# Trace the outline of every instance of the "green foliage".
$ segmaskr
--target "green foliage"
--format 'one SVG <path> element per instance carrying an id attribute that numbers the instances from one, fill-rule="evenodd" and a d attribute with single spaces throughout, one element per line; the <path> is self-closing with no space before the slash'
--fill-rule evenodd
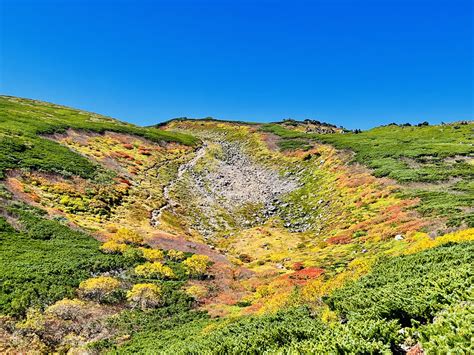
<path id="1" fill-rule="evenodd" d="M 306 149 L 303 143 L 312 140 L 330 144 L 339 149 L 346 149 L 355 152 L 354 161 L 365 165 L 372 169 L 375 176 L 392 178 L 403 184 L 418 183 L 421 187 L 414 189 L 408 188 L 403 191 L 408 196 L 421 198 L 422 202 L 418 208 L 421 213 L 432 216 L 441 216 L 449 218 L 448 225 L 457 226 L 465 223 L 469 226 L 474 225 L 474 214 L 469 208 L 474 202 L 474 187 L 471 183 L 474 179 L 474 165 L 467 162 L 474 154 L 473 135 L 474 123 L 434 126 L 402 126 L 392 125 L 380 127 L 359 133 L 313 134 L 292 130 L 277 124 L 268 124 L 261 127 L 262 131 L 272 133 L 282 138 L 280 146 L 283 150 L 292 149 Z M 445 183 L 436 190 L 432 190 L 440 183 Z M 461 180 L 450 183 L 452 179 Z"/>
<path id="2" fill-rule="evenodd" d="M 138 330 L 133 336 L 131 341 L 119 348 L 119 353 L 134 353 L 160 351 L 181 354 L 209 353 L 216 354 L 226 353 L 233 354 L 248 353 L 257 354 L 265 352 L 294 353 L 388 353 L 400 351 L 400 346 L 408 336 L 420 340 L 425 349 L 457 349 L 469 352 L 472 311 L 472 304 L 467 302 L 473 277 L 472 266 L 474 251 L 474 243 L 462 243 L 443 246 L 412 255 L 397 257 L 379 262 L 369 275 L 338 290 L 326 301 L 346 321 L 325 323 L 315 314 L 305 307 L 290 308 L 271 315 L 244 317 L 233 321 L 225 320 L 212 321 L 204 318 L 194 318 L 197 314 L 185 312 L 186 308 L 175 309 L 173 315 L 166 309 L 140 317 L 135 312 L 129 312 L 121 318 L 119 323 L 124 331 Z M 401 326 L 414 327 L 400 333 Z"/>
<path id="3" fill-rule="evenodd" d="M 183 284 L 182 282 L 165 281 L 160 283 L 160 288 L 162 292 L 162 303 L 159 308 L 143 312 L 136 310 L 128 310 L 123 312 L 117 317 L 111 319 L 110 324 L 118 333 L 118 338 L 124 335 L 131 335 L 131 340 L 118 348 L 117 353 L 123 354 L 128 353 L 132 354 L 148 352 L 155 352 L 159 350 L 166 350 L 170 344 L 179 340 L 187 338 L 190 334 L 198 333 L 205 325 L 209 324 L 209 319 L 205 312 L 192 311 L 191 308 L 193 301 L 191 297 L 180 291 Z M 98 344 L 92 346 L 106 348 L 110 351 L 111 347 L 109 342 L 108 344 Z"/>
<path id="4" fill-rule="evenodd" d="M 32 136 L 8 136 L 2 135 L 1 121 L 0 123 L 0 178 L 5 178 L 4 174 L 6 170 L 20 167 L 38 170 L 54 172 L 67 176 L 77 175 L 83 177 L 93 177 L 96 169 L 92 162 L 86 158 L 53 141 Z"/>
<path id="5" fill-rule="evenodd" d="M 399 339 L 397 332 L 400 328 L 393 322 L 374 322 L 370 324 L 365 324 L 361 322 L 345 325 L 341 324 L 325 324 L 304 307 L 300 307 L 278 312 L 273 315 L 246 317 L 231 323 L 227 321 L 207 322 L 195 320 L 189 323 L 156 333 L 152 337 L 152 333 L 140 334 L 135 340 L 120 349 L 120 353 L 145 352 L 161 350 L 171 353 L 186 354 L 260 354 L 265 352 L 294 353 L 363 353 L 388 352 L 392 343 Z M 209 333 L 202 331 L 203 326 L 211 324 L 215 330 Z"/>
<path id="6" fill-rule="evenodd" d="M 187 145 L 196 145 L 199 140 L 189 135 L 148 128 L 143 128 L 95 114 L 39 101 L 4 96 L 0 96 L 0 178 L 4 178 L 5 170 L 20 167 L 59 173 L 66 176 L 77 175 L 85 178 L 96 177 L 96 166 L 84 157 L 55 142 L 41 137 L 43 135 L 63 132 L 69 128 L 100 133 L 108 131 L 131 134 L 143 137 L 155 142 L 175 142 Z"/>
<path id="7" fill-rule="evenodd" d="M 334 292 L 327 301 L 331 308 L 337 311 L 343 318 L 352 319 L 364 316 L 373 319 L 398 320 L 403 326 L 410 326 L 413 320 L 424 323 L 432 320 L 436 313 L 447 305 L 467 300 L 469 289 L 473 285 L 474 271 L 472 267 L 474 260 L 474 243 L 462 243 L 458 244 L 447 244 L 415 254 L 404 256 L 382 261 L 376 265 L 371 273 L 357 281 L 349 284 Z"/>
<path id="8" fill-rule="evenodd" d="M 25 232 L 18 232 L 7 226 L 4 218 L 0 219 L 0 268 L 2 272 L 0 279 L 0 313 L 18 316 L 24 315 L 27 309 L 32 306 L 42 308 L 60 299 L 67 297 L 72 298 L 80 282 L 90 277 L 91 273 L 98 273 L 121 268 L 126 265 L 124 259 L 120 256 L 105 255 L 99 251 L 99 243 L 91 237 L 78 231 L 74 231 L 56 221 L 46 220 L 33 210 L 24 208 L 18 208 L 10 212 L 16 213 Z"/>
<path id="9" fill-rule="evenodd" d="M 469 354 L 474 352 L 474 344 L 472 341 L 472 336 L 474 333 L 474 303 L 470 302 L 463 302 L 450 306 L 437 314 L 435 319 L 432 323 L 414 329 L 414 336 L 420 339 L 424 350 L 428 353 L 444 353 Z"/>
<path id="10" fill-rule="evenodd" d="M 307 150 L 311 148 L 311 144 L 309 144 L 307 140 L 294 139 L 292 140 L 282 140 L 278 142 L 278 144 L 279 148 L 283 151 L 290 150 L 297 150 L 295 149 Z"/>

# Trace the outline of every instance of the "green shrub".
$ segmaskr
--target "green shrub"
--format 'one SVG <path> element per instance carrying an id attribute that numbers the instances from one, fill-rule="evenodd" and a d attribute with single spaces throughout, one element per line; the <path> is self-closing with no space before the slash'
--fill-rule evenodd
<path id="1" fill-rule="evenodd" d="M 27 208 L 16 208 L 10 212 L 16 213 L 22 226 L 26 232 L 17 232 L 13 228 L 6 226 L 4 218 L 0 218 L 0 268 L 2 272 L 0 278 L 0 313 L 16 316 L 23 316 L 28 308 L 33 306 L 42 308 L 56 301 L 67 297 L 72 298 L 80 282 L 90 277 L 92 273 L 98 273 L 122 268 L 128 264 L 122 256 L 105 255 L 99 251 L 100 243 L 91 237 L 81 232 L 72 230 L 58 222 L 44 219 L 38 210 Z"/>

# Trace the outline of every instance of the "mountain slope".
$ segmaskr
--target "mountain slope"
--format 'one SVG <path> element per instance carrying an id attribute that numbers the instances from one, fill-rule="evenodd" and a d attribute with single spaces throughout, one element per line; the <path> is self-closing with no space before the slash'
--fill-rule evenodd
<path id="1" fill-rule="evenodd" d="M 1 96 L 0 137 L 2 178 L 0 200 L 0 266 L 3 272 L 0 293 L 2 351 L 53 351 L 126 352 L 223 353 L 295 351 L 304 352 L 403 352 L 411 349 L 445 347 L 467 352 L 470 332 L 446 331 L 446 323 L 467 325 L 471 308 L 472 264 L 473 123 L 412 127 L 385 126 L 358 134 L 316 121 L 297 122 L 289 120 L 271 124 L 178 119 L 153 127 L 141 128 L 98 115 L 31 100 Z"/>

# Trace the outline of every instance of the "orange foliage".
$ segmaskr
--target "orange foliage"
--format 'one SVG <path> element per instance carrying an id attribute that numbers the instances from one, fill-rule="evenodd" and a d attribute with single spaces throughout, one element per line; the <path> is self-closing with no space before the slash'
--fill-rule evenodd
<path id="1" fill-rule="evenodd" d="M 350 236 L 346 235 L 342 235 L 338 236 L 335 236 L 327 239 L 327 242 L 330 244 L 347 244 L 351 243 L 352 239 Z"/>

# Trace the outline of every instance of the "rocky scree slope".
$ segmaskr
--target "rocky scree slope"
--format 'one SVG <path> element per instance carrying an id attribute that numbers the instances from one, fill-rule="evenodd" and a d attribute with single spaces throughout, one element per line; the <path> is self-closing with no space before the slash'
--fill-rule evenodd
<path id="1" fill-rule="evenodd" d="M 267 218 L 275 214 L 280 197 L 294 190 L 298 185 L 297 180 L 288 175 L 284 176 L 278 168 L 265 166 L 251 157 L 244 149 L 244 142 L 236 141 L 226 141 L 220 135 L 203 137 L 205 144 L 197 151 L 192 159 L 179 167 L 177 177 L 170 185 L 166 186 L 164 194 L 167 198 L 167 203 L 159 209 L 154 211 L 152 217 L 152 225 L 159 226 L 159 221 L 164 211 L 182 206 L 180 216 L 186 218 L 183 208 L 191 214 L 191 227 L 207 238 L 211 237 L 214 233 L 240 227 L 248 227 L 257 223 L 261 223 Z M 248 211 L 254 211 L 251 215 Z"/>

